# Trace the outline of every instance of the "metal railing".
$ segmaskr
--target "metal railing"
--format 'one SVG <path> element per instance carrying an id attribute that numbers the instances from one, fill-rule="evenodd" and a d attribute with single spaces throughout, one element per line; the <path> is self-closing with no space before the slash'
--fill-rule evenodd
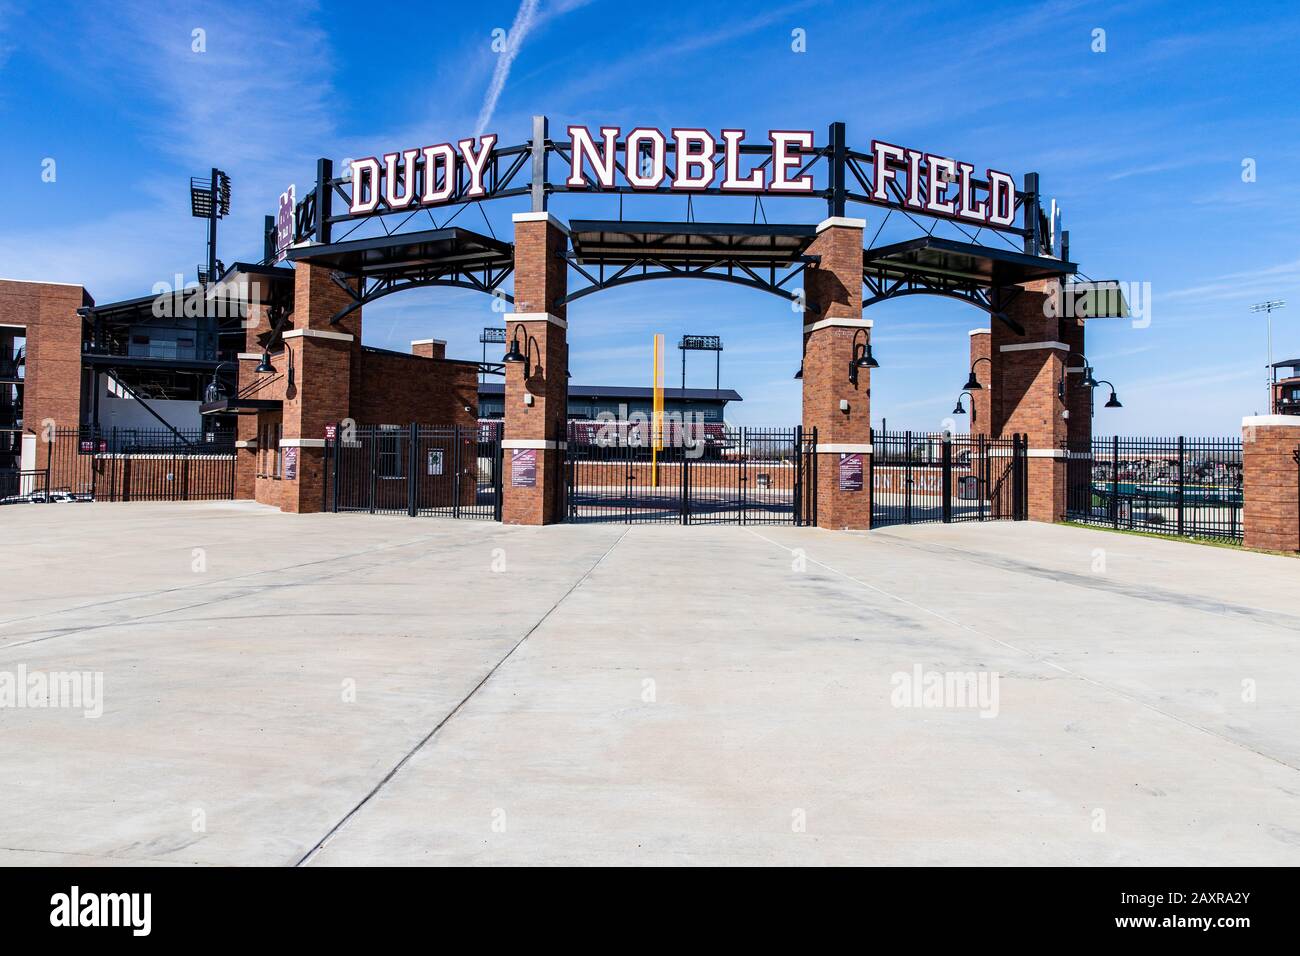
<path id="1" fill-rule="evenodd" d="M 43 463 L 48 474 L 48 492 L 53 500 L 102 501 L 154 501 L 221 500 L 234 498 L 235 472 L 234 435 L 232 430 L 104 429 L 90 427 L 58 429 L 40 436 L 44 449 L 38 445 L 36 461 Z"/>
<path id="2" fill-rule="evenodd" d="M 1088 446 L 1067 446 L 1066 519 L 1097 526 L 1183 536 L 1241 540 L 1243 491 L 1242 445 L 1240 437 L 1112 437 L 1095 437 Z"/>

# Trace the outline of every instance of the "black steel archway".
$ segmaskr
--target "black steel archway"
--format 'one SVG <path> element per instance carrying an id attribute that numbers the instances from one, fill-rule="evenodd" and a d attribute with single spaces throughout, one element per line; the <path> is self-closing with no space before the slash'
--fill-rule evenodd
<path id="1" fill-rule="evenodd" d="M 353 300 L 334 321 L 366 304 L 406 289 L 443 286 L 474 290 L 514 302 L 502 286 L 514 271 L 513 243 L 450 224 L 462 211 L 483 201 L 528 196 L 532 212 L 547 212 L 551 196 L 568 194 L 681 195 L 668 186 L 573 184 L 570 178 L 552 173 L 553 157 L 572 170 L 575 142 L 552 140 L 546 117 L 534 117 L 532 138 L 524 144 L 490 149 L 483 158 L 477 193 L 463 163 L 437 181 L 447 194 L 436 206 L 391 207 L 375 182 L 373 208 L 351 213 L 353 179 L 335 176 L 330 160 L 318 161 L 316 186 L 292 209 L 292 243 L 284 257 L 326 266 Z M 869 153 L 847 148 L 843 123 L 833 123 L 825 144 L 805 151 L 791 177 L 808 176 L 814 187 L 793 197 L 825 201 L 828 217 L 844 217 L 851 203 L 884 207 L 913 223 L 919 235 L 903 242 L 863 250 L 864 307 L 896 297 L 923 294 L 962 300 L 1021 331 L 1004 310 L 1025 281 L 1072 275 L 1077 269 L 1069 260 L 1068 235 L 1044 214 L 1037 175 L 1030 172 L 1009 198 L 1013 222 L 974 225 L 953 214 L 916 209 L 916 193 L 932 195 L 930 179 L 945 193 L 952 187 L 952 162 L 926 155 L 932 165 L 885 160 L 892 178 L 873 180 L 878 144 Z M 604 290 L 653 279 L 690 278 L 727 282 L 795 301 L 801 299 L 800 279 L 818 257 L 806 253 L 817 227 L 805 224 L 666 222 L 571 220 L 566 263 L 580 282 L 564 297 L 567 303 Z M 772 165 L 772 146 L 740 143 L 735 153 L 756 162 L 755 170 Z M 385 234 L 362 239 L 350 238 L 361 226 L 377 223 Z M 713 186 L 691 190 L 691 195 L 736 196 L 737 192 Z M 934 236 L 934 226 L 946 220 L 963 239 Z M 434 229 L 403 231 L 420 213 L 427 216 Z M 432 210 L 443 206 L 456 211 L 439 227 Z M 961 188 L 991 190 L 990 182 L 972 177 Z M 763 198 L 788 198 L 777 192 L 754 195 L 756 221 Z M 670 146 L 665 175 L 672 178 L 678 158 Z M 919 179 L 905 192 L 897 177 L 905 174 Z M 417 180 L 425 174 L 422 157 L 411 167 Z M 627 177 L 626 163 L 614 163 L 620 176 Z M 268 237 L 268 258 L 275 258 L 274 241 Z M 626 153 L 626 136 L 615 144 Z M 721 145 L 713 159 L 723 161 Z"/>

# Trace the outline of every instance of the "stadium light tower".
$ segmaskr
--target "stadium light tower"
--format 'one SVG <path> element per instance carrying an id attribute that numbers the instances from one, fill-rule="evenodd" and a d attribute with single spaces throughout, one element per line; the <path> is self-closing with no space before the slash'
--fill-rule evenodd
<path id="1" fill-rule="evenodd" d="M 720 354 L 723 349 L 723 345 L 719 336 L 711 335 L 683 335 L 678 346 L 681 351 L 682 383 L 683 392 L 686 387 L 686 352 L 693 350 L 715 352 L 715 390 L 720 389 Z"/>
<path id="2" fill-rule="evenodd" d="M 206 269 L 199 269 L 200 284 L 205 285 L 217 281 L 220 263 L 216 256 L 217 238 L 217 220 L 229 216 L 231 204 L 231 185 L 229 176 L 223 171 L 213 167 L 206 181 L 199 177 L 191 177 L 190 189 L 192 217 L 208 220 L 208 236 Z"/>
<path id="3" fill-rule="evenodd" d="M 1282 300 L 1269 300 L 1264 302 L 1253 304 L 1250 308 L 1251 313 L 1265 313 L 1267 317 L 1267 360 L 1268 370 L 1267 385 L 1269 397 L 1268 407 L 1272 415 L 1275 411 L 1275 371 L 1273 367 L 1272 332 L 1271 315 L 1274 310 L 1285 307 L 1286 303 Z"/>

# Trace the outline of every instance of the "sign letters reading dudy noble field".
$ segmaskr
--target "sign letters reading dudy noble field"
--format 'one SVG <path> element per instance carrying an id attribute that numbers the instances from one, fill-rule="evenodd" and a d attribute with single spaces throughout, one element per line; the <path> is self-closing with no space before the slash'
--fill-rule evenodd
<path id="1" fill-rule="evenodd" d="M 815 192 L 813 177 L 806 169 L 817 149 L 812 130 L 770 130 L 761 150 L 744 143 L 747 133 L 742 129 L 722 129 L 716 133 L 700 128 L 674 128 L 668 132 L 641 126 L 624 133 L 619 127 L 603 126 L 595 133 L 587 126 L 569 125 L 569 169 L 565 184 L 571 189 L 611 190 L 629 185 L 632 189 L 690 191 L 717 189 L 723 192 L 796 195 Z M 485 176 L 490 168 L 498 136 L 491 134 L 353 160 L 350 214 L 356 216 L 472 200 L 489 194 Z M 871 198 L 921 213 L 994 226 L 1010 226 L 1015 220 L 1015 188 L 1011 175 L 988 168 L 981 178 L 971 164 L 873 139 Z"/>

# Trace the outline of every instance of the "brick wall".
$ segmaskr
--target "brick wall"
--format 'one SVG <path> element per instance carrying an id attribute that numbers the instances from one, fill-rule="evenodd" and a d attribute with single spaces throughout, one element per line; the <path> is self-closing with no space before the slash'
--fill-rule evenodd
<path id="1" fill-rule="evenodd" d="M 360 352 L 359 388 L 352 400 L 352 417 L 360 424 L 387 424 L 474 425 L 477 420 L 477 363 L 368 352 Z"/>

